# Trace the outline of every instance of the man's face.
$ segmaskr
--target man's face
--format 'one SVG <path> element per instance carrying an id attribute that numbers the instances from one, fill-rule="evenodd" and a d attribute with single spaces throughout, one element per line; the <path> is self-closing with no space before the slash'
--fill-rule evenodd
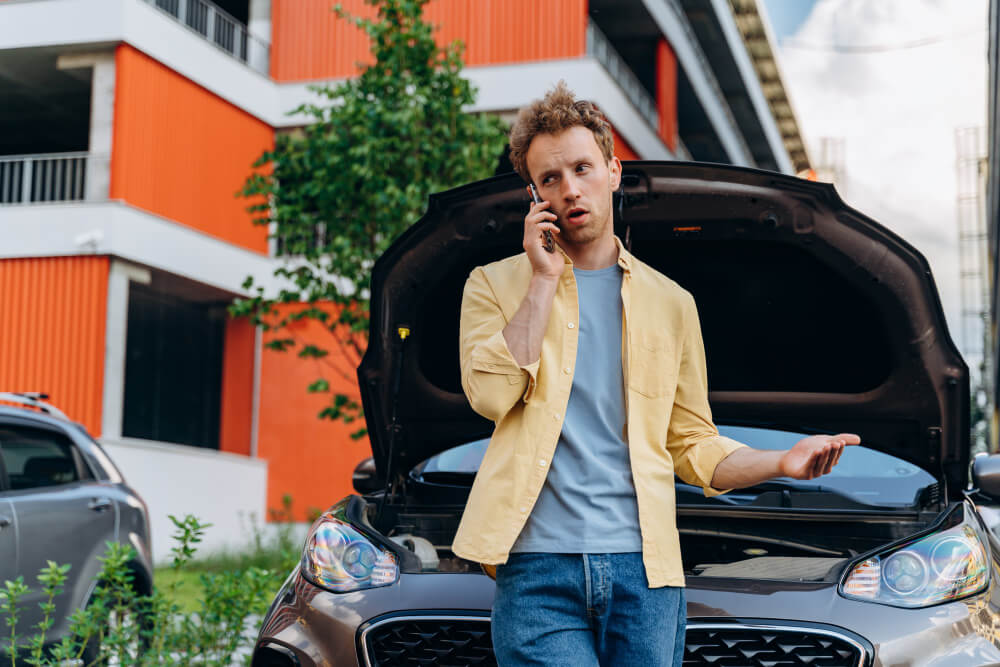
<path id="1" fill-rule="evenodd" d="M 612 216 L 612 192 L 618 188 L 621 175 L 621 164 L 616 157 L 606 162 L 592 132 L 583 126 L 576 126 L 557 134 L 540 134 L 533 139 L 526 154 L 527 168 L 542 198 L 550 203 L 550 210 L 558 216 L 557 224 L 562 230 L 558 237 L 559 243 L 565 246 L 582 246 L 613 235 Z"/>

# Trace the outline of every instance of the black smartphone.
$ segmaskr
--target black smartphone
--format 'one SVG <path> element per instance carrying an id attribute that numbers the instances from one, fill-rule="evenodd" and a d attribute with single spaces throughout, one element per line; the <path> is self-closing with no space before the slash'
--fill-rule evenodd
<path id="1" fill-rule="evenodd" d="M 550 230 L 543 230 L 544 240 L 543 246 L 546 251 L 550 253 L 553 253 L 555 249 L 555 244 L 554 239 Z M 535 203 L 541 203 L 542 201 L 536 188 L 533 183 L 529 183 L 529 188 L 532 198 Z"/>

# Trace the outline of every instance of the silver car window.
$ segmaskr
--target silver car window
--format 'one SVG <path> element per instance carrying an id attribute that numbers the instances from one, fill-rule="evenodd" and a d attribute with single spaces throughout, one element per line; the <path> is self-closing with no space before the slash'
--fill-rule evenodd
<path id="1" fill-rule="evenodd" d="M 13 491 L 66 484 L 80 480 L 80 474 L 77 456 L 68 438 L 48 430 L 3 426 L 0 430 L 0 455 L 3 459 L 8 479 L 8 488 Z"/>

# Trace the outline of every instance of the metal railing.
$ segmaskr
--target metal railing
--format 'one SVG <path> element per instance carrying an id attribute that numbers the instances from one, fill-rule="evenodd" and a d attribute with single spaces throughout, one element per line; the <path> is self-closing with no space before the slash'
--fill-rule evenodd
<path id="1" fill-rule="evenodd" d="M 269 43 L 250 33 L 245 25 L 212 3 L 205 0 L 144 0 L 149 4 L 153 5 L 253 69 L 265 75 L 269 75 Z"/>
<path id="2" fill-rule="evenodd" d="M 636 75 L 614 48 L 610 41 L 592 21 L 588 21 L 586 36 L 586 53 L 601 63 L 615 81 L 622 89 L 631 103 L 654 129 L 658 131 L 659 123 L 657 107 L 653 98 L 640 82 Z"/>
<path id="3" fill-rule="evenodd" d="M 731 132 L 736 144 L 742 149 L 749 164 L 756 165 L 755 160 L 726 97 L 715 75 L 714 70 L 705 53 L 701 47 L 696 34 L 684 10 L 678 0 L 665 0 L 664 4 L 674 15 L 676 21 L 684 30 L 687 43 L 696 56 L 702 77 L 712 89 L 717 105 L 728 121 Z M 716 127 L 716 133 L 722 141 L 730 162 L 739 163 L 738 157 L 726 143 L 720 130 Z M 712 121 L 713 126 L 717 125 Z"/>
<path id="4" fill-rule="evenodd" d="M 86 199 L 86 184 L 88 161 L 92 158 L 88 153 L 82 152 L 68 153 L 38 154 L 14 156 L 0 156 L 0 205 L 61 201 L 82 201 Z"/>

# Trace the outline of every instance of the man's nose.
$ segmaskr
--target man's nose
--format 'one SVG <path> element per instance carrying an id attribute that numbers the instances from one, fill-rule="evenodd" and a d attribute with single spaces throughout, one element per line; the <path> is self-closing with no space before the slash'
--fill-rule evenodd
<path id="1" fill-rule="evenodd" d="M 570 201 L 574 201 L 578 199 L 582 196 L 582 192 L 580 188 L 580 184 L 574 176 L 563 180 L 563 192 L 562 194 L 564 199 Z"/>

